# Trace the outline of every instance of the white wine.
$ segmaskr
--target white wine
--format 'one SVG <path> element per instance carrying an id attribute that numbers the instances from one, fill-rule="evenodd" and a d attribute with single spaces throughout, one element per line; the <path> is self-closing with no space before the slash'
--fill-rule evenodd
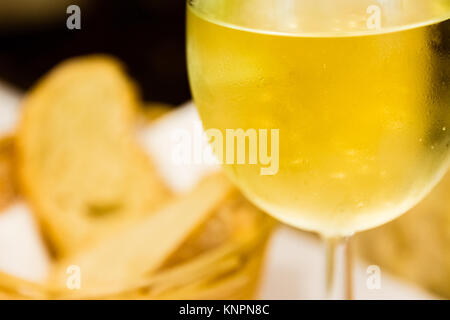
<path id="1" fill-rule="evenodd" d="M 344 236 L 382 224 L 405 212 L 423 198 L 444 174 L 450 158 L 450 1 L 387 1 L 386 7 L 379 6 L 377 1 L 341 0 L 346 3 L 337 10 L 334 0 L 302 1 L 277 0 L 277 11 L 271 10 L 272 0 L 247 1 L 227 0 L 206 1 L 196 0 L 188 11 L 188 51 L 189 73 L 193 95 L 206 129 L 215 128 L 225 133 L 226 129 L 279 129 L 279 171 L 273 175 L 261 175 L 259 164 L 224 164 L 226 171 L 250 200 L 280 220 L 299 228 L 318 232 L 327 237 Z"/>

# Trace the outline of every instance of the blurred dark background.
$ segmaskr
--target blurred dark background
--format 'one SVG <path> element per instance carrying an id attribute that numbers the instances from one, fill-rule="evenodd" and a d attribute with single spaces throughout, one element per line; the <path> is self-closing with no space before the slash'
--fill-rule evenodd
<path id="1" fill-rule="evenodd" d="M 159 101 L 174 104 L 180 104 L 190 98 L 185 61 L 185 0 L 125 0 L 121 1 L 101 0 L 0 0 L 0 79 L 24 90 L 30 88 L 36 80 L 56 64 L 69 57 L 95 53 L 106 53 L 114 55 L 124 62 L 131 76 L 137 80 L 141 87 L 144 98 L 149 101 Z M 81 30 L 69 30 L 66 26 L 66 21 L 69 16 L 66 11 L 69 4 L 78 4 L 81 9 Z"/>

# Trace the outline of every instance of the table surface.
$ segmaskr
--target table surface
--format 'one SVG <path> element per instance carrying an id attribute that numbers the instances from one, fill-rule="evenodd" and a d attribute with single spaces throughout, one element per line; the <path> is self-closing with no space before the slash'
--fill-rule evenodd
<path id="1" fill-rule="evenodd" d="M 321 299 L 323 295 L 324 254 L 322 244 L 314 236 L 280 225 L 269 243 L 260 291 L 260 299 Z M 49 257 L 38 231 L 38 227 L 25 201 L 19 201 L 0 214 L 0 270 L 29 279 L 38 281 L 44 279 L 49 269 Z M 176 192 L 185 192 L 204 176 L 212 171 L 219 170 L 217 166 L 196 164 L 175 166 L 170 164 L 171 148 L 175 130 L 194 130 L 200 121 L 192 104 L 187 104 L 161 119 L 154 125 L 139 132 L 139 138 L 146 150 L 150 153 L 167 184 Z M 356 299 L 434 299 L 432 295 L 410 284 L 405 283 L 381 270 L 381 285 L 379 289 L 368 289 L 367 282 L 370 276 L 367 269 L 368 265 L 361 261 L 356 261 L 354 274 L 355 294 Z M 13 132 L 18 119 L 21 94 L 0 82 L 0 136 Z"/>

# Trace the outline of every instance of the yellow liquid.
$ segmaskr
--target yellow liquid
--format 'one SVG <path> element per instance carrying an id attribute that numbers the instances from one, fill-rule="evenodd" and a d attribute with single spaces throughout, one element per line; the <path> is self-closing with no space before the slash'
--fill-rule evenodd
<path id="1" fill-rule="evenodd" d="M 261 165 L 241 164 L 224 165 L 226 171 L 250 200 L 273 216 L 295 227 L 318 232 L 326 236 L 341 236 L 374 227 L 391 220 L 409 209 L 425 196 L 443 175 L 449 164 L 450 124 L 450 40 L 449 1 L 411 1 L 406 15 L 383 15 L 385 26 L 380 30 L 367 30 L 365 10 L 359 11 L 347 0 L 348 6 L 332 19 L 313 19 L 294 10 L 285 10 L 290 15 L 280 19 L 270 15 L 269 0 L 260 0 L 258 10 L 239 5 L 255 1 L 209 1 L 209 6 L 194 6 L 188 8 L 188 51 L 189 73 L 193 95 L 206 129 L 217 128 L 225 134 L 225 129 L 279 129 L 279 172 L 274 175 L 260 175 Z M 336 0 L 319 0 L 323 4 L 333 4 Z"/>

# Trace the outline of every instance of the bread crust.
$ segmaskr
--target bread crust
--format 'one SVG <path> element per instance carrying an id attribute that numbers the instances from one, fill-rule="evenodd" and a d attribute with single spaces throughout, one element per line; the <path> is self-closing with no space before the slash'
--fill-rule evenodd
<path id="1" fill-rule="evenodd" d="M 17 142 L 19 182 L 35 213 L 58 256 L 70 255 L 86 244 L 113 232 L 123 225 L 149 214 L 163 203 L 171 195 L 157 174 L 149 158 L 135 141 L 135 123 L 139 102 L 136 86 L 126 75 L 121 64 L 111 57 L 98 55 L 71 59 L 58 66 L 42 79 L 23 101 L 23 114 L 19 125 Z"/>

